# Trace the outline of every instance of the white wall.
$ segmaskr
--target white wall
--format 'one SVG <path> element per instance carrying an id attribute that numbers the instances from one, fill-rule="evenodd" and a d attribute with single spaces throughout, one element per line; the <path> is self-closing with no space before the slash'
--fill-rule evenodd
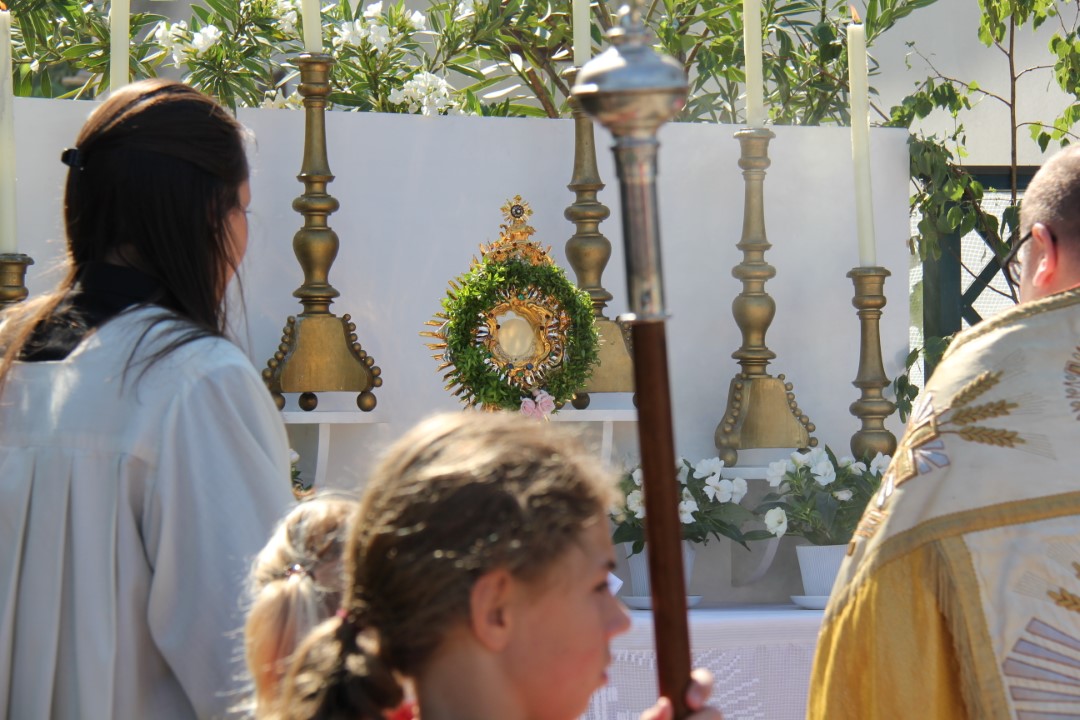
<path id="1" fill-rule="evenodd" d="M 384 371 L 373 425 L 333 428 L 329 472 L 334 484 L 356 487 L 380 448 L 424 414 L 459 407 L 443 388 L 420 332 L 439 306 L 449 280 L 466 270 L 479 244 L 497 240 L 501 204 L 518 192 L 532 204 L 538 241 L 553 245 L 555 258 L 566 268 L 563 247 L 573 228 L 562 216 L 573 195 L 566 188 L 572 164 L 573 124 L 566 120 L 495 119 L 332 113 L 327 119 L 331 166 L 338 179 L 329 187 L 343 207 L 330 219 L 343 244 L 329 279 L 342 293 L 333 310 L 354 315 L 360 340 Z M 857 263 L 849 137 L 845 128 L 778 128 L 766 185 L 767 226 L 773 247 L 767 256 L 778 274 L 767 286 L 778 308 L 766 342 L 779 355 L 771 369 L 790 378 L 800 405 L 818 427 L 817 437 L 844 453 L 857 424 L 847 406 L 859 396 L 851 384 L 858 360 L 858 322 L 851 304 L 852 286 L 844 274 Z M 660 211 L 668 308 L 671 369 L 678 452 L 694 460 L 714 455 L 712 435 L 725 407 L 728 382 L 738 369 L 731 355 L 741 343 L 729 306 L 741 288 L 730 272 L 742 257 L 735 247 L 741 229 L 743 189 L 732 126 L 669 125 L 661 130 Z M 303 278 L 291 251 L 291 236 L 301 223 L 290 202 L 303 188 L 296 180 L 302 145 L 303 113 L 283 110 L 242 110 L 239 118 L 255 132 L 251 241 L 243 269 L 251 359 L 260 370 L 275 349 L 286 316 L 300 311 L 291 293 Z M 89 102 L 16 99 L 16 119 L 20 248 L 38 261 L 29 274 L 31 292 L 41 292 L 57 279 L 46 272 L 61 254 L 60 195 L 65 170 L 58 157 L 94 105 Z M 881 330 L 888 375 L 895 375 L 907 350 L 907 171 L 906 132 L 875 129 L 872 134 L 879 262 L 893 271 Z M 616 295 L 611 310 L 626 312 L 617 183 L 605 130 L 598 131 L 601 174 L 609 186 L 600 196 L 614 214 L 601 228 L 616 246 L 603 283 Z M 636 438 L 630 425 L 619 428 L 617 457 L 634 452 Z M 319 409 L 354 408 L 352 397 L 322 398 Z M 629 396 L 618 396 L 617 402 L 629 408 Z"/>

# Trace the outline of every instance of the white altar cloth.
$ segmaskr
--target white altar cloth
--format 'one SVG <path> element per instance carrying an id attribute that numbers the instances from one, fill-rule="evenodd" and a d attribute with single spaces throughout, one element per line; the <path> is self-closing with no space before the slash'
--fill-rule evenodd
<path id="1" fill-rule="evenodd" d="M 707 667 L 716 677 L 711 703 L 722 711 L 726 720 L 801 720 L 805 715 L 810 670 L 822 615 L 821 611 L 804 610 L 791 606 L 741 606 L 721 609 L 693 609 L 689 614 L 693 667 Z M 594 695 L 583 720 L 637 720 L 641 712 L 655 702 L 657 695 L 656 662 L 651 611 L 632 611 L 632 629 L 613 641 L 608 684 Z"/>

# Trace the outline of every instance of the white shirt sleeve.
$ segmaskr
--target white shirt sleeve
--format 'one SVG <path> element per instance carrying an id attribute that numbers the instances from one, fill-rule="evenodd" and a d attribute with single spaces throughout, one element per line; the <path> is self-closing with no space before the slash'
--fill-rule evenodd
<path id="1" fill-rule="evenodd" d="M 153 486 L 148 493 L 144 515 L 143 537 L 152 576 L 147 615 L 151 635 L 200 717 L 220 717 L 240 699 L 242 669 L 242 594 L 250 561 L 268 540 L 274 526 L 294 502 L 290 489 L 288 443 L 282 421 L 266 389 L 252 367 L 226 363 L 193 380 L 182 382 L 162 424 L 160 455 Z"/>

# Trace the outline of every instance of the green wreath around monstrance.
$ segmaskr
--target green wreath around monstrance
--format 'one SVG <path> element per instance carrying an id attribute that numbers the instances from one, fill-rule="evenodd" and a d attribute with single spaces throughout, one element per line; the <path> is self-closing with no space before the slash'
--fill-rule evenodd
<path id="1" fill-rule="evenodd" d="M 541 398 L 559 408 L 583 388 L 597 362 L 599 341 L 590 296 L 570 282 L 544 249 L 529 238 L 535 231 L 525 223 L 532 210 L 517 196 L 502 208 L 508 224 L 501 226 L 501 239 L 481 251 L 468 272 L 450 283 L 450 289 L 441 304 L 444 310 L 427 323 L 439 330 L 421 334 L 440 340 L 427 346 L 441 352 L 433 357 L 440 360 L 447 388 L 469 405 L 524 412 L 523 400 L 530 400 L 529 409 L 541 404 Z"/>

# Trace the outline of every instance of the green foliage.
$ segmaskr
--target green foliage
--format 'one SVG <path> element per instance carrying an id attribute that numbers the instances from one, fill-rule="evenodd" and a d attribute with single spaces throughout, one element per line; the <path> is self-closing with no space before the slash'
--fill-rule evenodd
<path id="1" fill-rule="evenodd" d="M 521 389 L 506 380 L 490 363 L 490 353 L 484 345 L 477 342 L 477 331 L 485 315 L 501 302 L 499 294 L 507 289 L 536 288 L 562 308 L 571 321 L 566 336 L 564 356 L 560 366 L 544 378 L 544 388 L 560 407 L 585 385 L 598 359 L 599 338 L 595 327 L 591 297 L 568 281 L 562 268 L 550 263 L 533 264 L 515 259 L 499 262 L 486 257 L 456 281 L 459 288 L 442 301 L 444 312 L 448 319 L 445 325 L 446 359 L 454 365 L 448 380 L 463 387 L 462 400 L 471 405 L 479 405 L 517 411 L 524 396 Z"/>
<path id="2" fill-rule="evenodd" d="M 905 360 L 905 370 L 894 378 L 892 385 L 896 399 L 897 411 L 901 422 L 907 422 L 913 406 L 913 402 L 920 392 L 920 388 L 912 383 L 910 377 L 911 370 L 917 363 L 923 362 L 926 373 L 938 364 L 955 335 L 951 335 L 943 338 L 933 336 L 928 338 L 923 346 L 911 350 Z"/>
<path id="3" fill-rule="evenodd" d="M 813 448 L 805 453 L 793 453 L 790 460 L 773 462 L 769 467 L 768 480 L 776 490 L 767 494 L 755 512 L 769 520 L 767 513 L 782 509 L 786 534 L 802 537 L 816 545 L 846 544 L 850 541 L 866 506 L 877 489 L 890 459 L 880 454 L 872 460 L 857 461 L 849 457 L 838 459 L 830 448 Z"/>
<path id="4" fill-rule="evenodd" d="M 723 536 L 731 539 L 747 548 L 746 542 L 770 538 L 770 533 L 760 530 L 742 531 L 743 526 L 757 518 L 753 512 L 740 504 L 747 491 L 746 480 L 739 478 L 725 479 L 720 476 L 724 463 L 717 458 L 707 459 L 693 465 L 682 457 L 674 471 L 673 481 L 679 483 L 681 500 L 679 508 L 683 539 L 696 543 L 706 544 L 711 536 L 719 540 Z M 614 526 L 612 540 L 616 543 L 632 543 L 631 554 L 641 553 L 645 542 L 643 483 L 640 467 L 624 473 L 619 480 L 620 502 L 610 516 Z"/>

